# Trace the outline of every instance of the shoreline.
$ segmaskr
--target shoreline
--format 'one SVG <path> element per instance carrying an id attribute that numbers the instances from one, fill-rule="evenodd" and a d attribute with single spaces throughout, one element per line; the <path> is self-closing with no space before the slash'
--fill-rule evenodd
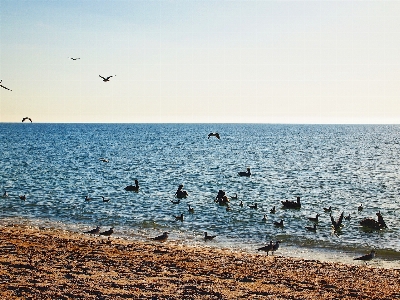
<path id="1" fill-rule="evenodd" d="M 4 299 L 28 298 L 33 299 L 68 299 L 72 298 L 93 299 L 255 299 L 330 299 L 334 298 L 347 299 L 392 299 L 400 297 L 400 270 L 379 268 L 363 264 L 355 265 L 290 258 L 277 255 L 271 256 L 209 247 L 193 246 L 171 243 L 132 241 L 119 238 L 104 238 L 60 230 L 39 229 L 29 226 L 12 225 L 0 227 L 0 296 Z"/>

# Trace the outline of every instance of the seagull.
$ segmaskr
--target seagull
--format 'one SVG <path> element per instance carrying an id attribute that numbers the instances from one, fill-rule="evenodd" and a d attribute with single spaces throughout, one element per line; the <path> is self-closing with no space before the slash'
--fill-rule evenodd
<path id="1" fill-rule="evenodd" d="M 275 214 L 276 212 L 275 206 L 273 206 L 273 207 L 270 211 L 271 214 Z"/>
<path id="2" fill-rule="evenodd" d="M 100 230 L 100 228 L 98 225 L 97 227 L 89 231 L 84 232 L 84 233 L 89 234 L 98 234 Z"/>
<path id="3" fill-rule="evenodd" d="M 22 120 L 23 123 L 25 120 L 29 120 L 32 124 L 32 119 L 28 117 L 24 117 Z"/>
<path id="4" fill-rule="evenodd" d="M 367 265 L 367 261 L 368 261 L 372 260 L 375 256 L 375 251 L 373 250 L 368 254 L 364 255 L 360 257 L 354 258 L 354 260 L 361 260 L 365 262 Z"/>
<path id="5" fill-rule="evenodd" d="M 168 237 L 169 232 L 168 234 L 168 232 L 164 232 L 163 234 L 153 238 L 151 239 L 159 241 L 165 241 Z"/>
<path id="6" fill-rule="evenodd" d="M 211 236 L 207 234 L 209 233 L 205 232 L 204 233 L 204 238 L 207 242 L 207 240 L 211 240 L 215 238 L 217 236 L 215 235 Z"/>
<path id="7" fill-rule="evenodd" d="M 318 221 L 318 216 L 319 218 L 320 214 L 317 214 L 315 218 L 311 217 L 308 218 L 309 220 L 313 222 L 318 223 L 319 219 Z"/>
<path id="8" fill-rule="evenodd" d="M 113 232 L 113 228 L 112 226 L 109 230 L 99 233 L 99 235 L 107 236 L 111 236 L 109 235 L 113 234 L 114 230 Z"/>
<path id="9" fill-rule="evenodd" d="M 271 239 L 270 244 L 267 245 L 257 249 L 259 251 L 263 251 L 267 252 L 267 255 L 269 255 L 269 251 L 272 251 L 273 250 L 273 246 L 274 246 L 272 241 Z"/>
<path id="10" fill-rule="evenodd" d="M 72 60 L 79 60 L 81 58 L 71 58 L 73 57 L 69 58 Z"/>
<path id="11" fill-rule="evenodd" d="M 273 253 L 279 249 L 280 242 L 282 241 L 276 241 L 276 242 L 273 246 L 272 250 L 272 254 L 275 254 Z"/>
<path id="12" fill-rule="evenodd" d="M 274 225 L 278 227 L 283 227 L 284 226 L 282 218 L 280 222 L 276 222 L 275 220 Z"/>
<path id="13" fill-rule="evenodd" d="M 0 86 L 1 87 L 10 91 L 12 91 L 12 90 L 0 84 Z M 0 80 L 0 82 L 1 84 L 2 80 Z"/>
<path id="14" fill-rule="evenodd" d="M 103 79 L 103 82 L 108 82 L 109 81 L 111 77 L 114 77 L 112 76 L 104 77 L 100 75 L 98 76 Z M 114 76 L 116 76 L 115 74 Z"/>
<path id="15" fill-rule="evenodd" d="M 213 136 L 214 136 L 218 139 L 220 139 L 220 136 L 218 132 L 214 132 L 216 133 L 209 133 L 208 135 L 208 139 Z"/>
<path id="16" fill-rule="evenodd" d="M 19 197 L 20 199 L 25 201 L 26 200 L 26 196 L 24 195 L 20 195 Z"/>
<path id="17" fill-rule="evenodd" d="M 108 198 L 103 197 L 105 196 L 101 196 L 103 200 L 103 202 L 108 202 L 111 200 Z"/>
<path id="18" fill-rule="evenodd" d="M 175 218 L 175 220 L 183 222 L 184 217 L 183 213 L 179 216 L 174 216 Z"/>
<path id="19" fill-rule="evenodd" d="M 316 232 L 316 228 L 317 230 L 316 226 L 318 225 L 314 224 L 312 227 L 308 226 L 304 227 L 309 231 Z"/>

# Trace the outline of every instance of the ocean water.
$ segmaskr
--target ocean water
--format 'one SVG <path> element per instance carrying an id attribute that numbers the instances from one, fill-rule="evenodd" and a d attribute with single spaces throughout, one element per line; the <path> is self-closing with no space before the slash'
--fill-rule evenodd
<path id="1" fill-rule="evenodd" d="M 105 230 L 114 227 L 116 237 L 144 240 L 166 231 L 170 231 L 170 240 L 175 243 L 236 249 L 252 252 L 272 240 L 282 240 L 281 247 L 276 254 L 313 259 L 329 260 L 354 263 L 352 259 L 373 249 L 377 250 L 377 258 L 371 265 L 393 268 L 400 268 L 400 126 L 392 125 L 284 125 L 262 124 L 71 124 L 1 123 L 0 128 L 0 190 L 8 192 L 9 198 L 0 198 L 0 224 L 17 223 L 83 232 L 98 225 Z M 366 217 L 375 218 L 379 210 L 383 216 L 389 229 L 371 232 L 360 227 L 359 222 Z M 332 234 L 330 216 L 322 209 L 330 206 L 336 219 L 342 211 L 352 219 L 344 220 L 341 234 Z M 220 188 L 230 196 L 239 195 L 237 200 L 231 199 L 230 210 L 213 202 Z M 297 196 L 301 196 L 302 206 L 300 210 L 282 209 L 281 200 L 295 200 Z M 179 183 L 190 195 L 178 204 L 171 203 Z M 307 231 L 304 226 L 313 226 L 307 217 L 314 217 L 320 214 L 316 233 Z M 136 178 L 141 187 L 138 193 L 125 191 L 124 187 L 133 183 Z M 203 239 L 204 231 L 218 236 L 215 240 L 205 243 Z M 252 177 L 238 177 L 238 171 L 245 171 L 247 167 L 251 167 Z M 209 132 L 219 132 L 222 139 L 206 138 Z M 283 228 L 274 227 L 273 222 L 282 220 L 285 224 Z M 176 221 L 174 216 L 184 213 L 184 222 Z M 188 203 L 195 209 L 194 214 L 188 212 Z M 247 207 L 255 203 L 259 204 L 257 210 Z M 18 196 L 26 194 L 26 201 L 21 201 Z M 269 212 L 274 205 L 276 209 L 275 215 Z M 110 202 L 103 202 L 101 196 L 109 198 Z M 364 208 L 360 213 L 357 209 L 361 203 Z M 99 158 L 107 158 L 109 162 L 102 162 Z M 87 195 L 93 200 L 84 201 Z M 268 220 L 261 221 L 265 214 Z"/>

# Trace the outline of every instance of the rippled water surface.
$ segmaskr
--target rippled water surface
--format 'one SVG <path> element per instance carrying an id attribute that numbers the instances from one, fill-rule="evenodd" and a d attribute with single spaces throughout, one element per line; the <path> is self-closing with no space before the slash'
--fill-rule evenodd
<path id="1" fill-rule="evenodd" d="M 61 227 L 76 231 L 83 231 L 100 224 L 104 230 L 114 226 L 116 236 L 143 239 L 169 230 L 172 240 L 203 246 L 203 231 L 218 235 L 217 239 L 206 245 L 254 251 L 271 239 L 282 241 L 280 254 L 310 258 L 329 257 L 350 261 L 353 257 L 376 249 L 379 257 L 377 265 L 399 267 L 400 249 L 400 143 L 400 126 L 374 125 L 274 125 L 252 124 L 12 124 L 2 123 L 0 127 L 0 188 L 9 194 L 9 198 L 0 198 L 0 218 L 3 222 L 20 222 L 43 226 Z M 369 232 L 358 226 L 361 220 L 368 217 L 375 218 L 380 210 L 389 228 L 378 232 Z M 335 218 L 343 211 L 351 216 L 351 221 L 345 220 L 343 229 L 338 236 L 332 234 L 329 214 L 322 209 L 330 206 Z M 213 203 L 219 189 L 226 191 L 229 196 L 238 195 L 238 200 L 231 200 L 231 210 Z M 282 208 L 280 200 L 295 200 L 296 196 L 301 196 L 302 206 L 301 210 L 286 210 Z M 174 194 L 179 184 L 183 184 L 190 196 L 179 204 L 173 204 Z M 320 219 L 316 234 L 304 228 L 312 225 L 308 218 L 318 214 Z M 140 193 L 125 192 L 124 187 L 133 183 L 134 179 L 139 179 Z M 238 171 L 245 171 L 247 167 L 251 167 L 252 177 L 238 177 Z M 207 138 L 208 132 L 220 132 L 221 139 Z M 274 227 L 273 222 L 283 219 L 285 225 L 282 229 Z M 176 221 L 174 216 L 183 213 L 185 218 L 184 222 Z M 187 203 L 195 208 L 194 214 L 188 214 Z M 247 206 L 256 202 L 259 207 L 256 211 Z M 270 209 L 276 205 L 276 214 L 270 214 Z M 27 197 L 26 201 L 20 201 L 19 194 Z M 88 203 L 84 199 L 87 195 L 93 199 Z M 103 202 L 101 196 L 109 198 L 110 202 Z M 360 213 L 357 208 L 362 203 L 364 208 Z M 109 162 L 102 162 L 98 158 L 107 158 Z M 261 221 L 265 213 L 267 222 Z"/>

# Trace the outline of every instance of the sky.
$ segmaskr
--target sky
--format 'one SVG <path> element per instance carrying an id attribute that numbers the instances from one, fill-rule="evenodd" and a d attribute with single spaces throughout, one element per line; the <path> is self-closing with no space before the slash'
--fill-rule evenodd
<path id="1" fill-rule="evenodd" d="M 1 84 L 13 90 L 0 89 L 0 122 L 20 122 L 23 117 L 31 117 L 34 122 L 81 123 L 255 123 L 346 124 L 400 124 L 400 1 L 324 1 L 230 0 L 203 1 L 107 0 L 26 0 L 0 0 L 0 74 Z M 98 76 L 113 76 L 107 83 Z"/>

